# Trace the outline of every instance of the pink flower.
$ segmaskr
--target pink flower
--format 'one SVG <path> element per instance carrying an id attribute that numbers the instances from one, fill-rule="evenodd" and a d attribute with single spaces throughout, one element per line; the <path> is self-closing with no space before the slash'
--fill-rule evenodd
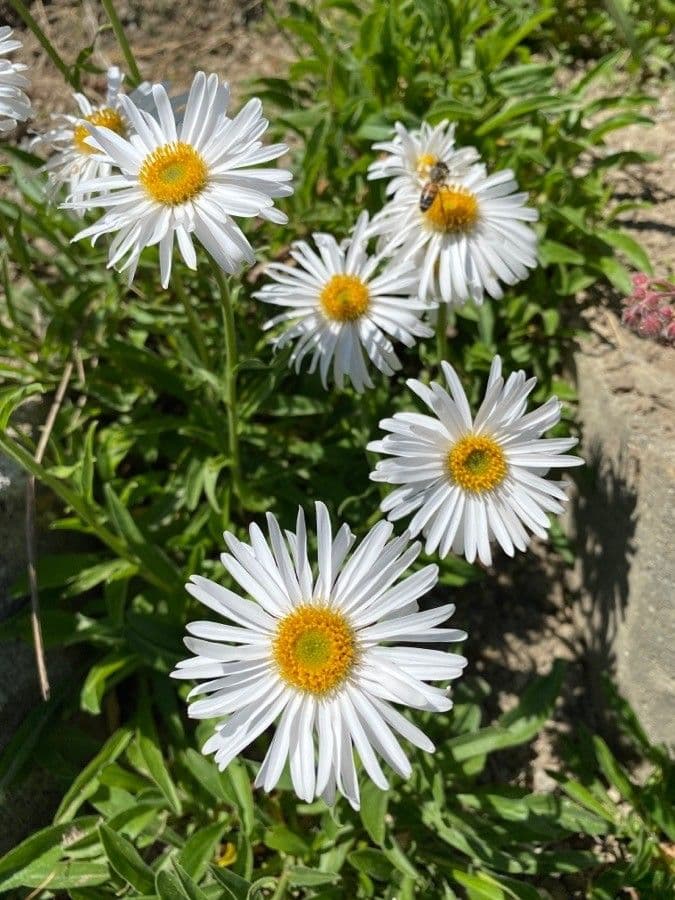
<path id="1" fill-rule="evenodd" d="M 663 296 L 657 292 L 651 291 L 646 294 L 643 301 L 646 309 L 651 310 L 658 309 L 663 301 Z"/>
<path id="2" fill-rule="evenodd" d="M 644 316 L 643 316 L 638 328 L 638 332 L 643 336 L 653 338 L 659 338 L 662 327 L 662 323 L 660 317 L 657 312 L 651 312 Z"/>
<path id="3" fill-rule="evenodd" d="M 624 309 L 622 313 L 622 323 L 641 336 L 675 345 L 675 284 L 663 279 L 653 278 L 643 273 L 638 273 L 632 276 L 633 293 L 624 299 Z"/>

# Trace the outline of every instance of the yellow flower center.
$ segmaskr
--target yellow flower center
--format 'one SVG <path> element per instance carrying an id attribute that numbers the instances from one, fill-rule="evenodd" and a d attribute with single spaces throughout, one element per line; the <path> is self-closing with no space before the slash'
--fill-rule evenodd
<path id="1" fill-rule="evenodd" d="M 127 132 L 123 119 L 118 111 L 108 107 L 104 107 L 87 116 L 83 120 L 94 125 L 107 128 L 124 137 L 126 136 Z M 87 139 L 91 137 L 90 133 L 84 124 L 78 124 L 75 128 L 73 134 L 73 143 L 77 151 L 83 154 L 93 154 L 101 152 L 87 143 Z"/>
<path id="2" fill-rule="evenodd" d="M 450 480 L 466 491 L 473 493 L 481 493 L 491 490 L 501 484 L 507 473 L 507 462 L 501 446 L 491 437 L 471 434 L 461 438 L 449 451 L 446 458 L 446 470 Z"/>
<path id="3" fill-rule="evenodd" d="M 370 302 L 370 296 L 367 286 L 357 277 L 353 275 L 340 274 L 332 276 L 325 285 L 320 296 L 320 304 L 324 313 L 329 319 L 339 322 L 346 322 L 353 321 L 361 317 L 368 309 Z"/>
<path id="4" fill-rule="evenodd" d="M 342 683 L 348 676 L 356 659 L 357 649 L 353 630 L 343 615 L 326 607 L 307 605 L 297 608 L 280 622 L 272 647 L 273 656 L 282 678 L 290 685 L 302 691 L 323 696 Z"/>
<path id="5" fill-rule="evenodd" d="M 208 169 L 203 157 L 189 144 L 181 141 L 165 144 L 146 156 L 139 172 L 139 181 L 149 196 L 163 205 L 174 206 L 191 200 L 205 188 L 208 182 Z"/>
<path id="6" fill-rule="evenodd" d="M 431 207 L 424 214 L 427 222 L 435 231 L 447 233 L 467 233 L 473 228 L 478 220 L 479 214 L 478 202 L 475 196 L 469 191 L 461 187 L 451 187 L 447 185 L 440 185 Z"/>

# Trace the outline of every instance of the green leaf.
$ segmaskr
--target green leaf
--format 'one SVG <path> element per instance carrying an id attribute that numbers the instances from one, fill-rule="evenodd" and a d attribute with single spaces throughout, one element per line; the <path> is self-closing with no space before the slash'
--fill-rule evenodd
<path id="1" fill-rule="evenodd" d="M 390 841 L 390 846 L 383 848 L 383 851 L 388 860 L 399 870 L 403 876 L 416 882 L 422 880 L 421 876 L 392 834 Z"/>
<path id="2" fill-rule="evenodd" d="M 633 806 L 639 806 L 639 797 L 636 789 L 621 766 L 614 757 L 606 743 L 598 736 L 593 736 L 593 743 L 597 760 L 601 770 L 611 785 L 615 787 L 623 798 Z"/>
<path id="3" fill-rule="evenodd" d="M 188 900 L 210 900 L 207 896 L 187 873 L 178 863 L 174 861 L 175 870 L 182 889 Z"/>
<path id="4" fill-rule="evenodd" d="M 94 453 L 94 437 L 98 424 L 95 420 L 90 425 L 87 431 L 82 451 L 80 477 L 80 490 L 84 498 L 90 503 L 94 501 L 93 489 L 94 469 L 96 459 Z"/>
<path id="5" fill-rule="evenodd" d="M 266 831 L 264 838 L 264 843 L 272 849 L 277 850 L 290 855 L 303 856 L 309 853 L 310 848 L 304 839 L 292 831 L 285 825 L 281 824 L 274 826 Z"/>
<path id="6" fill-rule="evenodd" d="M 393 866 L 381 850 L 367 848 L 350 852 L 347 856 L 348 862 L 357 870 L 379 881 L 389 881 L 392 874 Z"/>
<path id="7" fill-rule="evenodd" d="M 209 871 L 221 885 L 225 887 L 234 900 L 247 900 L 248 895 L 251 888 L 251 882 L 225 867 L 211 866 Z"/>
<path id="8" fill-rule="evenodd" d="M 600 258 L 597 262 L 597 267 L 618 290 L 625 295 L 629 295 L 632 290 L 632 283 L 630 274 L 623 265 L 614 258 L 609 256 L 605 256 Z"/>
<path id="9" fill-rule="evenodd" d="M 467 894 L 470 900 L 504 900 L 507 896 L 496 881 L 484 873 L 480 873 L 473 874 L 454 868 L 452 874 L 458 884 L 462 885 L 467 890 Z"/>
<path id="10" fill-rule="evenodd" d="M 178 815 L 182 815 L 182 806 L 177 791 L 166 766 L 161 752 L 154 738 L 138 730 L 136 738 L 137 747 L 150 776 L 165 797 L 173 811 Z"/>
<path id="11" fill-rule="evenodd" d="M 32 887 L 42 884 L 56 868 L 63 851 L 63 838 L 74 831 L 84 834 L 95 829 L 98 817 L 88 816 L 74 821 L 50 826 L 31 835 L 0 859 L 0 890 L 5 891 L 19 887 Z"/>
<path id="12" fill-rule="evenodd" d="M 539 255 L 541 262 L 544 267 L 554 264 L 564 264 L 583 265 L 585 262 L 585 257 L 577 251 L 561 243 L 548 239 L 541 241 L 539 248 Z"/>
<path id="13" fill-rule="evenodd" d="M 572 99 L 561 96 L 552 96 L 548 93 L 531 97 L 509 104 L 499 112 L 486 120 L 475 130 L 474 134 L 481 137 L 502 128 L 514 119 L 536 112 L 552 111 L 559 112 L 573 107 L 576 103 Z"/>
<path id="14" fill-rule="evenodd" d="M 330 884 L 340 880 L 340 875 L 337 873 L 321 871 L 301 866 L 294 866 L 287 869 L 289 884 L 293 886 L 306 887 L 318 886 L 325 884 Z"/>
<path id="15" fill-rule="evenodd" d="M 11 416 L 14 412 L 24 401 L 28 397 L 35 394 L 40 394 L 44 393 L 44 387 L 40 384 L 35 384 L 15 386 L 0 389 L 0 429 L 5 430 Z"/>
<path id="16" fill-rule="evenodd" d="M 189 900 L 189 894 L 183 889 L 177 876 L 165 870 L 157 873 L 155 884 L 155 889 L 161 900 Z"/>
<path id="17" fill-rule="evenodd" d="M 178 860 L 189 876 L 199 881 L 203 876 L 214 859 L 224 831 L 228 826 L 228 820 L 224 819 L 200 829 L 190 836 L 178 856 Z"/>
<path id="18" fill-rule="evenodd" d="M 463 734 L 449 740 L 445 744 L 456 761 L 461 762 L 475 756 L 481 756 L 511 746 L 522 744 L 534 737 L 551 714 L 562 683 L 566 667 L 562 660 L 555 660 L 550 674 L 536 679 L 528 685 L 517 708 L 501 716 L 497 724 L 472 733 Z"/>
<path id="19" fill-rule="evenodd" d="M 94 715 L 101 713 L 101 702 L 105 693 L 114 685 L 125 678 L 139 667 L 141 660 L 133 654 L 124 655 L 120 656 L 116 651 L 104 657 L 90 669 L 82 689 L 80 697 L 80 705 L 82 709 Z"/>
<path id="20" fill-rule="evenodd" d="M 129 512 L 115 493 L 111 484 L 107 482 L 104 486 L 104 493 L 110 518 L 116 529 L 134 551 L 144 565 L 148 569 L 161 579 L 164 586 L 172 592 L 182 589 L 182 579 L 179 572 L 162 549 L 156 546 L 143 534 Z"/>
<path id="21" fill-rule="evenodd" d="M 610 229 L 600 229 L 597 233 L 600 238 L 608 244 L 622 252 L 629 262 L 639 270 L 652 275 L 653 271 L 648 255 L 644 249 L 635 239 L 621 231 Z"/>
<path id="22" fill-rule="evenodd" d="M 385 820 L 388 802 L 388 793 L 380 789 L 369 781 L 363 786 L 360 814 L 364 827 L 375 844 L 383 846 L 386 831 Z"/>
<path id="23" fill-rule="evenodd" d="M 58 824 L 70 821 L 80 807 L 97 789 L 101 772 L 123 752 L 134 734 L 127 728 L 121 728 L 112 735 L 105 743 L 97 755 L 93 758 L 76 778 L 62 800 L 53 821 Z"/>
<path id="24" fill-rule="evenodd" d="M 562 789 L 569 797 L 599 817 L 604 821 L 614 823 L 616 819 L 617 812 L 613 804 L 609 801 L 603 802 L 597 797 L 587 788 L 578 782 L 563 778 L 558 779 Z"/>
<path id="25" fill-rule="evenodd" d="M 125 838 L 104 824 L 100 824 L 99 831 L 102 845 L 111 866 L 121 878 L 141 893 L 154 893 L 155 879 L 153 871 L 142 859 L 132 844 Z"/>
<path id="26" fill-rule="evenodd" d="M 182 756 L 183 761 L 198 784 L 217 801 L 229 800 L 221 781 L 221 776 L 212 760 L 206 759 L 203 755 L 192 748 L 188 748 Z"/>
<path id="27" fill-rule="evenodd" d="M 110 883 L 110 871 L 107 865 L 91 861 L 69 861 L 58 863 L 50 873 L 48 877 L 48 890 L 65 890 L 75 888 L 91 888 Z M 37 887 L 43 883 L 44 879 L 36 884 L 32 883 L 26 886 Z"/>
<path id="28" fill-rule="evenodd" d="M 235 759 L 228 766 L 222 776 L 224 782 L 231 786 L 230 794 L 236 797 L 239 814 L 245 834 L 250 836 L 254 822 L 254 803 L 250 777 L 245 764 L 241 759 Z"/>
<path id="29" fill-rule="evenodd" d="M 0 754 L 0 792 L 12 784 L 17 774 L 30 758 L 35 748 L 40 742 L 46 730 L 64 702 L 64 691 L 62 687 L 56 691 L 48 701 L 38 705 L 27 714 Z"/>

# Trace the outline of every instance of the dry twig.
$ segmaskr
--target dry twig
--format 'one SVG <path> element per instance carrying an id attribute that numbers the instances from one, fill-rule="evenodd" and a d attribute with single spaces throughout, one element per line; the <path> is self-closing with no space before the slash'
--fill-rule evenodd
<path id="1" fill-rule="evenodd" d="M 39 682 L 43 700 L 49 700 L 50 688 L 44 650 L 36 569 L 35 496 L 35 475 L 29 474 L 26 485 L 26 508 L 25 523 L 28 577 L 31 599 L 31 623 Z M 45 422 L 35 455 L 35 462 L 41 464 L 54 424 L 74 368 L 74 360 L 70 359 L 65 366 L 61 379 Z"/>

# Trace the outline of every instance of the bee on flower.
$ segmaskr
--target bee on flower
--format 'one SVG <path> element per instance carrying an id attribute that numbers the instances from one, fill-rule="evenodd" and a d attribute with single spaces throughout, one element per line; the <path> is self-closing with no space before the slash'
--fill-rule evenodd
<path id="1" fill-rule="evenodd" d="M 30 101 L 25 92 L 30 83 L 27 77 L 22 74 L 27 68 L 26 64 L 13 62 L 5 57 L 23 46 L 21 41 L 12 38 L 13 30 L 8 26 L 1 26 L 0 31 L 0 134 L 6 134 L 13 130 L 19 121 L 25 121 L 29 119 L 32 113 Z"/>
<path id="2" fill-rule="evenodd" d="M 158 245 L 161 282 L 166 289 L 170 279 L 174 238 L 185 264 L 193 270 L 198 263 L 192 237 L 196 237 L 223 271 L 233 273 L 254 262 L 253 250 L 233 217 L 260 217 L 283 225 L 288 217 L 274 207 L 274 199 L 292 194 L 290 171 L 256 166 L 280 157 L 287 149 L 284 144 L 264 145 L 260 139 L 270 123 L 262 116 L 262 103 L 254 97 L 233 119 L 228 116 L 229 88 L 214 75 L 197 72 L 191 86 L 182 120 L 178 119 L 163 85 L 152 85 L 152 97 L 157 110 L 156 119 L 138 106 L 131 97 L 120 95 L 120 107 L 133 132 L 125 135 L 103 123 L 86 122 L 85 127 L 91 136 L 90 143 L 104 154 L 103 161 L 120 172 L 79 181 L 65 207 L 79 211 L 102 207 L 105 213 L 96 223 L 76 234 L 75 241 L 89 236 L 94 241 L 105 234 L 115 234 L 110 246 L 108 266 L 119 266 L 132 282 L 141 253 L 146 247 Z"/>
<path id="3" fill-rule="evenodd" d="M 290 253 L 296 265 L 273 263 L 266 268 L 273 281 L 254 295 L 261 301 L 284 308 L 284 312 L 268 321 L 263 328 L 270 329 L 282 324 L 285 328 L 276 339 L 275 346 L 280 349 L 294 343 L 290 363 L 298 372 L 306 356 L 311 356 L 309 371 L 314 373 L 318 368 L 323 385 L 327 387 L 330 374 L 338 387 L 342 388 L 347 377 L 358 392 L 374 386 L 368 370 L 368 362 L 388 377 L 402 367 L 394 347 L 395 341 L 412 348 L 418 338 L 432 337 L 433 331 L 420 320 L 434 305 L 416 298 L 419 277 L 412 259 L 388 259 L 380 255 L 369 255 L 367 249 L 368 213 L 360 215 L 351 237 L 339 245 L 333 235 L 313 234 L 316 250 L 304 241 L 295 242 Z"/>
<path id="4" fill-rule="evenodd" d="M 479 153 L 474 147 L 455 148 L 455 125 L 444 120 L 434 127 L 424 121 L 418 130 L 409 131 L 399 121 L 395 125 L 393 139 L 373 144 L 373 149 L 380 151 L 381 156 L 368 167 L 368 180 L 389 179 L 385 191 L 388 196 L 396 193 L 403 188 L 410 187 L 419 191 L 428 183 L 431 170 L 440 163 L 446 169 L 448 177 L 460 177 L 468 172 L 471 166 L 479 162 Z"/>
<path id="5" fill-rule="evenodd" d="M 389 145 L 389 156 L 371 166 L 369 177 L 391 177 L 390 187 L 391 199 L 373 219 L 369 234 L 378 235 L 383 251 L 415 260 L 420 272 L 420 295 L 458 306 L 469 300 L 481 304 L 486 293 L 497 300 L 503 297 L 502 283 L 512 285 L 527 277 L 529 270 L 537 266 L 537 238 L 529 224 L 539 219 L 537 212 L 526 205 L 527 194 L 519 191 L 512 170 L 503 170 L 489 175 L 473 148 L 454 150 L 450 130 L 432 129 L 425 123 L 418 133 L 409 134 L 399 123 L 395 139 Z"/>
<path id="6" fill-rule="evenodd" d="M 402 412 L 380 422 L 380 427 L 388 433 L 384 439 L 371 442 L 367 449 L 393 458 L 379 461 L 370 477 L 374 481 L 397 485 L 380 506 L 392 521 L 411 516 L 408 528 L 412 536 L 422 533 L 426 539 L 426 552 L 446 557 L 451 550 L 473 563 L 477 556 L 484 565 L 492 564 L 491 540 L 495 540 L 509 556 L 528 547 L 529 531 L 544 539 L 549 527 L 548 513 L 561 514 L 566 497 L 565 484 L 545 478 L 549 469 L 582 465 L 584 460 L 566 453 L 577 444 L 576 438 L 543 438 L 542 434 L 560 421 L 561 404 L 554 396 L 537 409 L 527 412 L 527 398 L 536 385 L 536 378 L 527 379 L 523 370 L 511 374 L 505 381 L 501 372 L 501 361 L 498 356 L 493 359 L 484 399 L 474 419 L 458 376 L 448 362 L 441 363 L 447 387 L 432 381 L 428 386 L 413 378 L 406 383 L 434 415 Z"/>
<path id="7" fill-rule="evenodd" d="M 274 515 L 267 514 L 269 538 L 253 523 L 248 544 L 225 532 L 228 551 L 220 557 L 226 570 L 250 599 L 197 575 L 186 586 L 191 595 L 227 622 L 198 621 L 188 624 L 185 645 L 195 655 L 177 665 L 172 677 L 200 682 L 189 694 L 191 718 L 217 720 L 202 752 L 213 755 L 221 771 L 274 723 L 278 725 L 257 775 L 256 786 L 272 791 L 287 765 L 297 796 L 309 803 L 319 796 L 331 805 L 339 791 L 354 808 L 359 809 L 360 791 L 354 756 L 356 751 L 368 776 L 384 791 L 390 785 L 378 757 L 405 779 L 413 771 L 399 738 L 430 753 L 435 749 L 428 737 L 395 707 L 399 705 L 434 712 L 447 711 L 453 706 L 445 688 L 428 682 L 447 682 L 460 676 L 467 661 L 460 655 L 417 645 L 464 641 L 466 632 L 441 626 L 455 611 L 451 604 L 420 612 L 417 601 L 437 583 L 437 567 L 431 564 L 403 578 L 420 551 L 420 544 L 410 544 L 408 534 L 392 538 L 393 527 L 384 521 L 376 524 L 356 548 L 349 527 L 343 524 L 334 536 L 326 506 L 316 503 L 318 566 L 310 565 L 304 514 L 299 509 L 295 531 L 282 531 Z"/>

